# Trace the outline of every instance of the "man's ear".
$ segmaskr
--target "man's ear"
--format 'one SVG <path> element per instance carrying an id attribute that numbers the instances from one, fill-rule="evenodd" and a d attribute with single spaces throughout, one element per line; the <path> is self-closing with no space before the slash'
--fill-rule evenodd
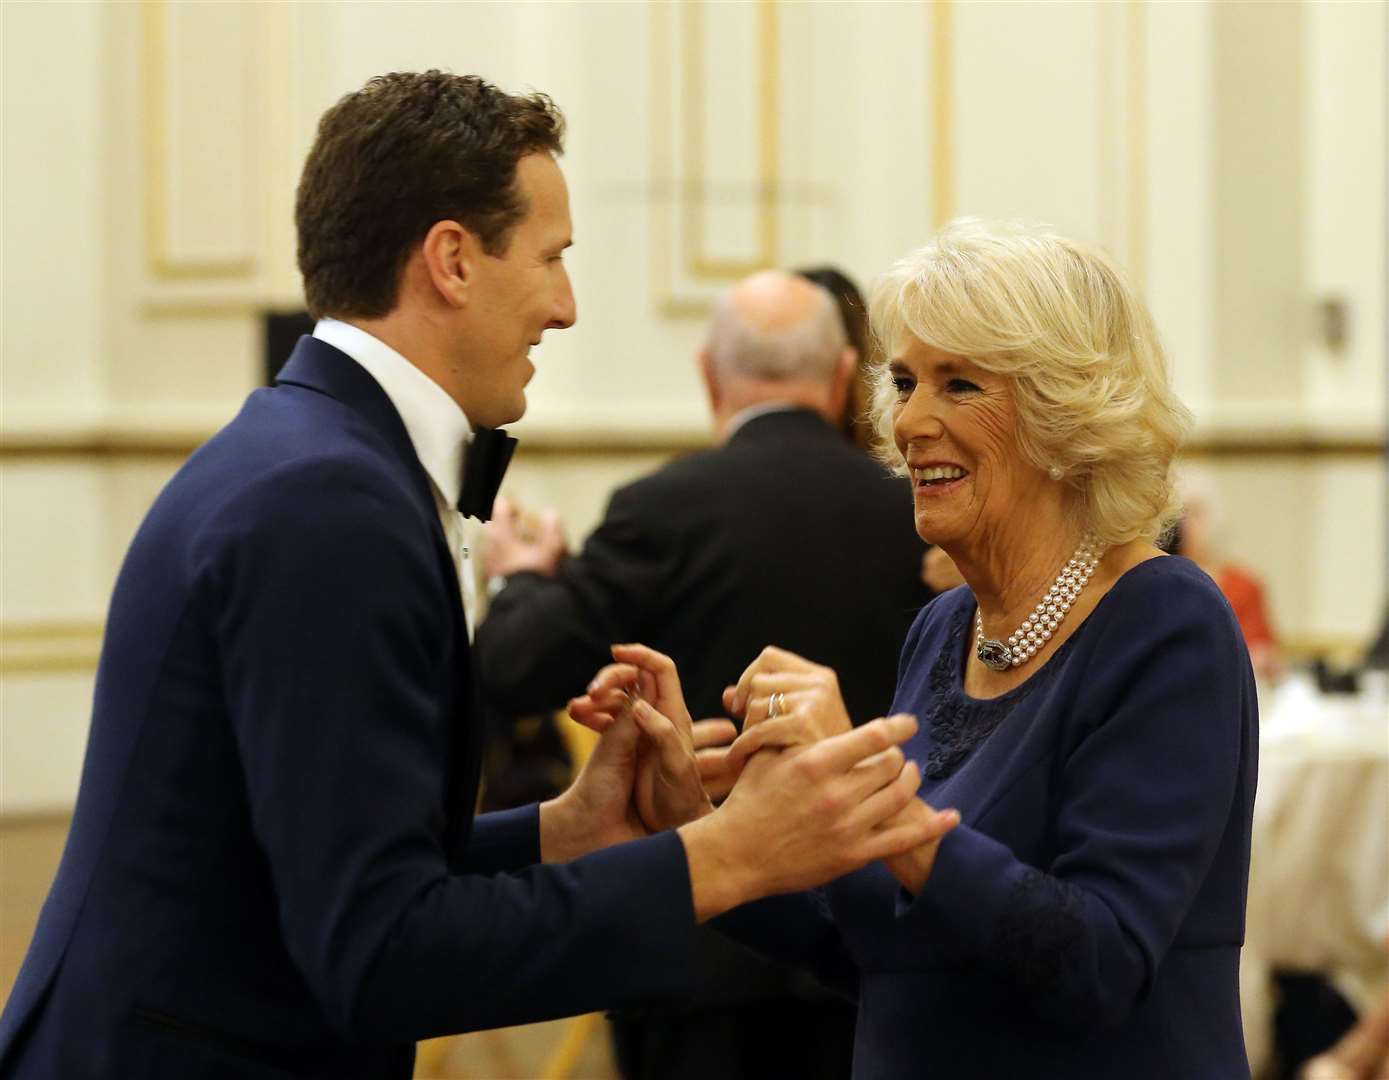
<path id="1" fill-rule="evenodd" d="M 697 355 L 700 372 L 709 400 L 711 411 L 717 415 L 720 405 L 720 391 L 717 373 L 712 362 L 711 356 L 707 348 L 702 348 Z"/>
<path id="2" fill-rule="evenodd" d="M 451 307 L 461 308 L 467 303 L 482 252 L 481 245 L 473 234 L 458 222 L 451 220 L 441 220 L 433 225 L 425 236 L 421 249 L 422 259 L 429 279 L 438 296 Z"/>

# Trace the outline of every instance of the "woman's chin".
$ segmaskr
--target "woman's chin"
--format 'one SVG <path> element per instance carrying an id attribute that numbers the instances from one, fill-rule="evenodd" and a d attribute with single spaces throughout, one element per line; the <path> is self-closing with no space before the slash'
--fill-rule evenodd
<path id="1" fill-rule="evenodd" d="M 945 547 L 956 538 L 956 532 L 938 518 L 918 511 L 915 517 L 916 530 L 921 539 L 927 543 L 939 547 Z"/>

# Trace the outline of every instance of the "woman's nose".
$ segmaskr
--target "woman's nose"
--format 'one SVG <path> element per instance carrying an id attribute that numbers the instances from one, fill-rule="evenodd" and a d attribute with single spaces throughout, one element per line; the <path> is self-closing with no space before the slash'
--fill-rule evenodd
<path id="1" fill-rule="evenodd" d="M 913 441 L 938 439 L 943 433 L 943 425 L 935 409 L 931 396 L 918 387 L 912 393 L 898 413 L 894 421 L 894 437 L 900 449 Z"/>

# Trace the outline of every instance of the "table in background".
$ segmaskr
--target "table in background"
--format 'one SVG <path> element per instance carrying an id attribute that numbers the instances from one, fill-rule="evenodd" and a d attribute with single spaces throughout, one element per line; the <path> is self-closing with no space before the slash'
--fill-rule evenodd
<path id="1" fill-rule="evenodd" d="M 1293 675 L 1268 697 L 1262 724 L 1259 781 L 1254 817 L 1246 942 L 1242 963 L 1241 991 L 1246 1037 L 1255 1076 L 1268 1062 L 1272 1045 L 1273 969 L 1324 973 L 1360 1012 L 1370 1007 L 1389 979 L 1385 939 L 1389 929 L 1389 707 L 1379 698 L 1320 695 L 1304 677 Z"/>

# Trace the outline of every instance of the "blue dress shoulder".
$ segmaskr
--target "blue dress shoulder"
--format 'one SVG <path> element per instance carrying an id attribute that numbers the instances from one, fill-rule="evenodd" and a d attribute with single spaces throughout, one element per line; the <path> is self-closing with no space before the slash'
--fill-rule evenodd
<path id="1" fill-rule="evenodd" d="M 1059 651 L 1023 684 L 995 700 L 973 700 L 963 690 L 964 659 L 973 642 L 974 598 L 965 586 L 939 597 L 917 618 L 904 647 L 893 711 L 917 714 L 922 728 L 905 750 L 924 772 L 921 797 L 937 808 L 957 807 L 963 823 L 943 840 L 928 883 L 913 897 L 878 863 L 832 883 L 821 893 L 774 899 L 742 910 L 728 924 L 737 937 L 780 956 L 801 958 L 841 987 L 857 983 L 859 1011 L 854 1073 L 857 1080 L 998 1077 L 1149 1080 L 1231 1080 L 1249 1076 L 1241 1028 L 1238 990 L 1257 758 L 1257 715 L 1253 675 L 1236 619 L 1214 583 L 1189 561 L 1166 556 L 1128 570 Z"/>

